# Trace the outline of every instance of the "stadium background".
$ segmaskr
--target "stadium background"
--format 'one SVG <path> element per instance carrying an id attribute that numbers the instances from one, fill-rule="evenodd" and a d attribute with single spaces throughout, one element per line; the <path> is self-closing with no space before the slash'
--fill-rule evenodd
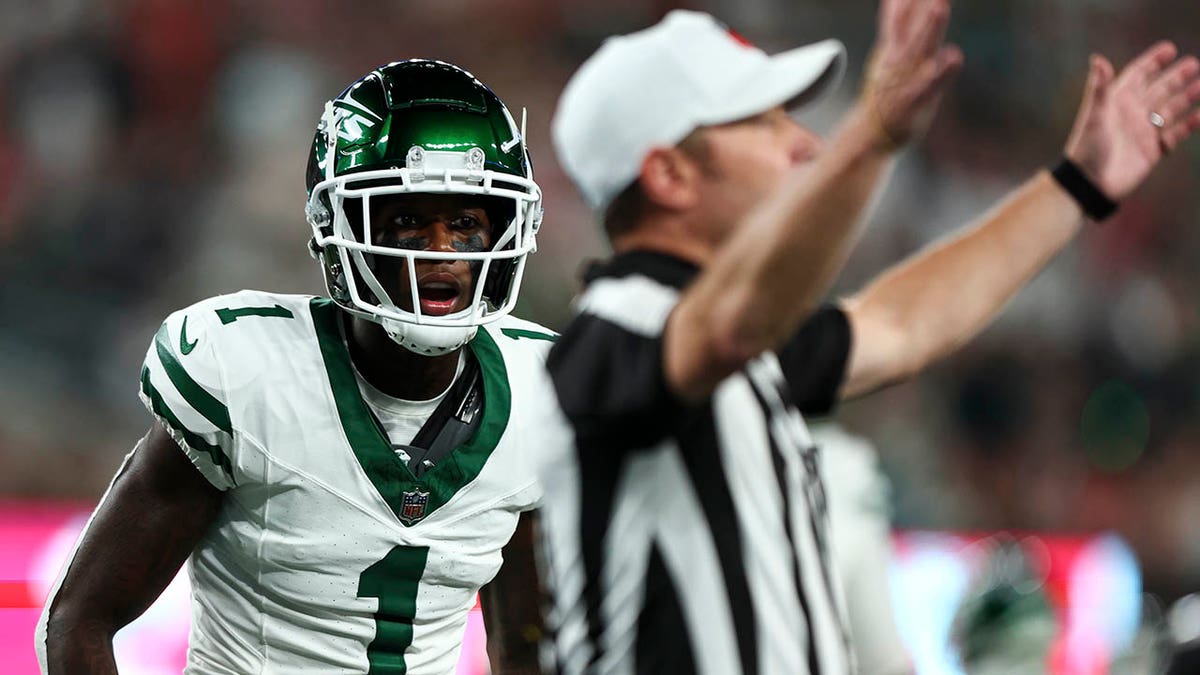
<path id="1" fill-rule="evenodd" d="M 556 97 L 573 68 L 608 34 L 645 26 L 679 3 L 649 0 L 416 0 L 358 3 L 293 0 L 5 0 L 0 35 L 0 504 L 16 520 L 95 503 L 123 455 L 150 422 L 134 395 L 140 360 L 163 316 L 203 297 L 244 288 L 320 293 L 320 278 L 305 249 L 303 169 L 320 104 L 373 65 L 408 57 L 442 58 L 464 66 L 494 88 L 514 111 L 528 107 L 530 142 L 547 215 L 518 306 L 521 316 L 561 327 L 582 263 L 605 252 L 597 227 L 553 157 L 548 128 Z M 1200 189 L 1200 143 L 1194 140 L 1171 158 L 1110 222 L 1087 230 L 971 347 L 912 382 L 843 407 L 838 420 L 879 446 L 899 529 L 1117 534 L 1136 554 L 1149 614 L 1200 588 Z M 855 289 L 888 264 L 963 223 L 1061 150 L 1080 95 L 1088 53 L 1100 49 L 1120 64 L 1157 37 L 1173 38 L 1185 51 L 1200 52 L 1200 3 L 1163 0 L 958 1 L 949 34 L 966 51 L 967 65 L 923 144 L 908 150 L 838 288 Z M 835 97 L 802 117 L 826 131 L 851 99 L 873 34 L 875 1 L 709 0 L 681 4 L 714 13 L 769 51 L 830 36 L 841 37 L 850 49 L 849 79 Z M 5 578 L 1 587 L 8 612 L 23 599 L 20 579 Z M 8 533 L 2 545 L 11 553 L 32 544 Z"/>

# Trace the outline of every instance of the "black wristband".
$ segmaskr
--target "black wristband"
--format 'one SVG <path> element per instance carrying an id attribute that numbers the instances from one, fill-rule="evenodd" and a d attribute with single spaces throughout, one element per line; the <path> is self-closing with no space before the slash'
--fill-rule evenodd
<path id="1" fill-rule="evenodd" d="M 1112 215 L 1118 208 L 1118 204 L 1112 200 L 1099 189 L 1082 171 L 1078 166 L 1065 156 L 1051 173 L 1055 179 L 1075 200 L 1086 214 L 1095 221 L 1103 221 Z"/>

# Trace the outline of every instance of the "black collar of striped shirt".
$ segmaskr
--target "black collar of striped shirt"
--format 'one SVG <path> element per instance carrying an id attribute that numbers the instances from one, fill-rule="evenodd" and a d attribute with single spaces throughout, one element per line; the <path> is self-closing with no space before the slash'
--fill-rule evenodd
<path id="1" fill-rule="evenodd" d="M 641 274 L 664 284 L 681 289 L 690 283 L 699 272 L 699 267 L 688 261 L 665 253 L 647 250 L 634 250 L 621 253 L 605 261 L 594 261 L 586 269 L 583 276 L 584 283 L 589 284 L 600 278 L 619 278 L 634 274 Z"/>

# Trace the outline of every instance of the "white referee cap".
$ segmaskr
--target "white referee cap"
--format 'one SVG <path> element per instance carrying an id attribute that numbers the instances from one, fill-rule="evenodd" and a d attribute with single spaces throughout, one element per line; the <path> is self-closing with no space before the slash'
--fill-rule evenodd
<path id="1" fill-rule="evenodd" d="M 756 115 L 779 105 L 793 106 L 812 100 L 839 80 L 845 66 L 845 49 L 838 40 L 826 40 L 769 56 L 707 14 L 675 9 L 656 25 L 631 34 L 609 38 L 573 75 L 560 98 L 551 128 L 557 156 L 591 207 L 601 210 L 638 176 L 643 159 L 653 148 L 674 146 L 698 127 L 727 123 Z"/>

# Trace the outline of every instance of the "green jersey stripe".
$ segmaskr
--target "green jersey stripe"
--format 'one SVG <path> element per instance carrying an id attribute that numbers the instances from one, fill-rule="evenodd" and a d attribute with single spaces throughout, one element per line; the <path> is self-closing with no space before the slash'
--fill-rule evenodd
<path id="1" fill-rule="evenodd" d="M 220 446 L 209 443 L 199 435 L 187 429 L 170 409 L 161 395 L 154 387 L 151 382 L 149 368 L 144 366 L 141 373 L 141 389 L 144 395 L 150 400 L 153 412 L 163 420 L 169 428 L 183 438 L 187 445 L 196 452 L 208 454 L 212 459 L 226 474 L 232 483 L 236 483 L 233 477 L 232 466 L 230 458 Z"/>
<path id="2" fill-rule="evenodd" d="M 172 351 L 168 335 L 168 327 L 165 322 L 155 336 L 155 347 L 161 363 L 170 380 L 189 405 L 219 429 L 232 435 L 232 427 L 227 407 L 190 377 Z"/>

